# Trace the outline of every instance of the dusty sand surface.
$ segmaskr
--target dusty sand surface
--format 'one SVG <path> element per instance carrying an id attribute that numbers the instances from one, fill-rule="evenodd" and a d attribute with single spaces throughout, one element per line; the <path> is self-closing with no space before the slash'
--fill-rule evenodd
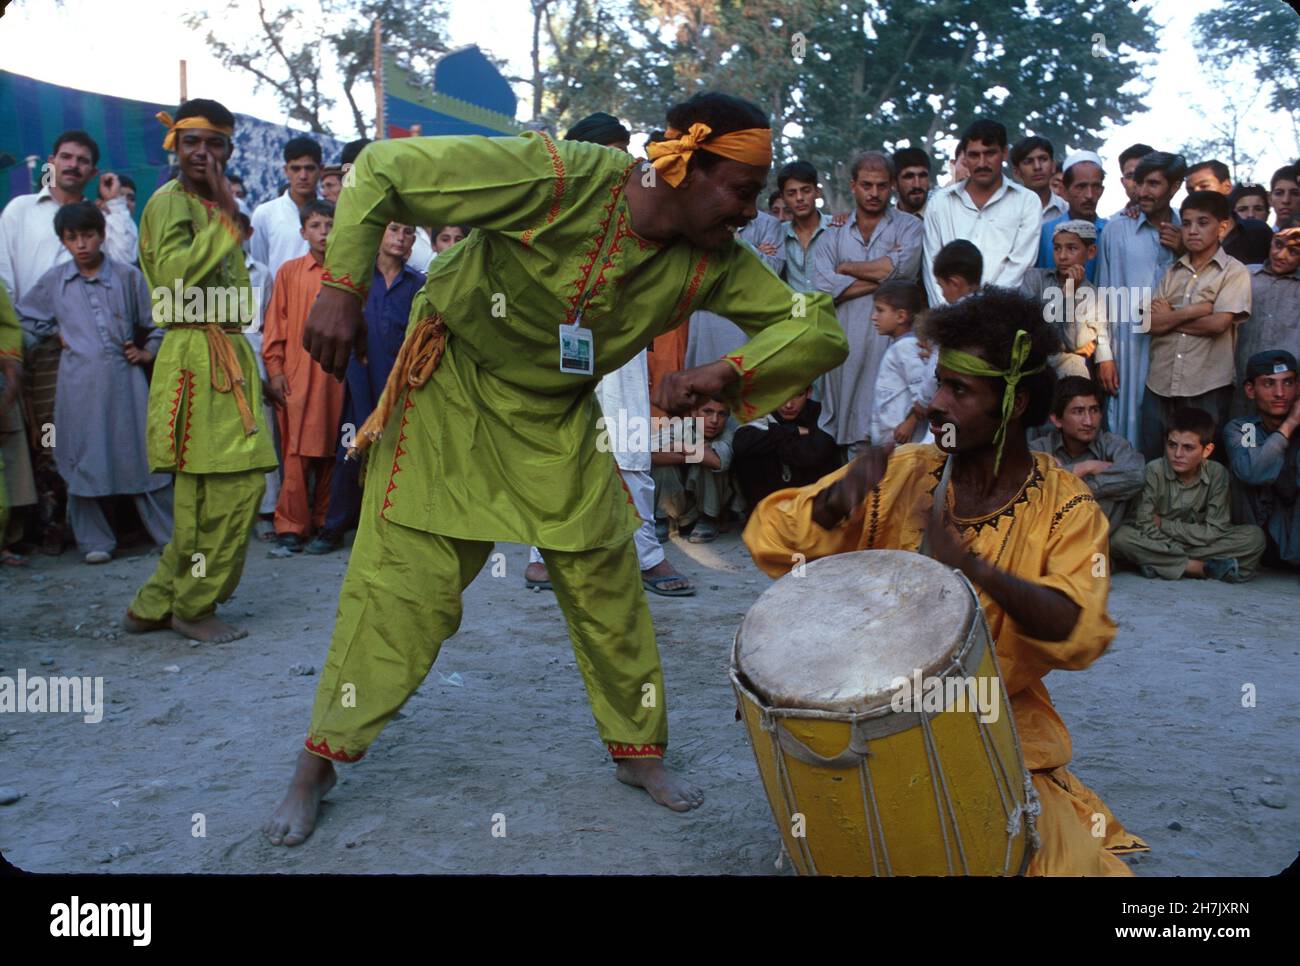
<path id="1" fill-rule="evenodd" d="M 767 584 L 733 531 L 709 547 L 675 543 L 668 554 L 701 588 L 695 599 L 650 598 L 669 689 L 671 764 L 702 786 L 708 798 L 699 812 L 675 815 L 619 782 L 597 737 L 555 597 L 522 588 L 526 549 L 504 544 L 505 577 L 484 570 L 466 594 L 464 622 L 422 687 L 361 763 L 343 767 L 315 837 L 295 850 L 272 848 L 258 829 L 281 795 L 302 740 L 329 637 L 347 554 L 275 560 L 254 543 L 241 588 L 222 614 L 251 628 L 250 638 L 226 645 L 198 646 L 170 632 L 114 636 L 124 604 L 157 561 L 151 554 L 89 568 L 73 553 L 0 574 L 0 673 L 104 676 L 106 713 L 98 725 L 71 714 L 0 714 L 0 783 L 23 796 L 0 809 L 0 851 L 17 866 L 42 872 L 637 873 L 777 874 L 778 838 L 726 674 L 731 640 L 746 609 Z M 1121 573 L 1112 584 L 1111 611 L 1121 630 L 1109 653 L 1087 672 L 1050 674 L 1047 683 L 1074 738 L 1074 769 L 1153 850 L 1134 866 L 1146 875 L 1266 875 L 1291 864 L 1300 841 L 1300 714 L 1295 697 L 1300 688 L 1300 586 L 1295 577 L 1266 572 L 1249 585 L 1173 585 Z M 1245 683 L 1256 688 L 1256 707 L 1242 707 Z M 206 835 L 195 837 L 196 813 L 203 815 Z"/>

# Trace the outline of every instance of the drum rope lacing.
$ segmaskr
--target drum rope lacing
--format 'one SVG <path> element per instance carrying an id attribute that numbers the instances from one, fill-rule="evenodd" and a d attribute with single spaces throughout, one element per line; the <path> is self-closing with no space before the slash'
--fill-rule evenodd
<path id="1" fill-rule="evenodd" d="M 774 761 L 787 812 L 791 820 L 799 812 L 780 734 L 781 730 L 810 757 L 830 761 L 809 749 L 786 729 L 781 729 L 781 717 L 847 721 L 851 730 L 849 745 L 842 754 L 854 752 L 859 756 L 858 771 L 864 802 L 869 808 L 867 838 L 874 875 L 879 875 L 882 862 L 887 876 L 893 875 L 875 790 L 867 761 L 870 755 L 864 743 L 857 748 L 859 726 L 880 720 L 899 717 L 889 704 L 869 712 L 838 712 L 809 709 L 774 709 L 750 695 L 760 712 L 759 727 L 770 736 Z M 1007 842 L 1003 870 L 1009 875 L 1016 836 L 1023 826 L 1027 846 L 1020 872 L 1024 872 L 1034 852 L 1042 848 L 1036 822 L 1042 806 L 1029 772 L 1025 771 L 1023 801 L 1017 800 L 1005 762 L 994 746 L 985 723 L 976 714 L 976 724 L 990 764 L 1006 821 Z M 930 724 L 930 714 L 922 710 L 916 713 L 920 721 L 927 762 L 936 780 L 932 781 L 949 875 L 954 872 L 952 848 L 955 844 L 963 874 L 970 872 L 950 790 Z M 982 624 L 991 650 L 993 643 L 973 586 L 960 572 L 956 573 L 976 601 L 977 620 L 971 621 L 962 644 L 939 675 L 942 679 L 967 670 L 967 664 L 983 656 L 983 646 L 975 654 L 976 632 Z M 807 870 L 813 875 L 819 874 L 806 836 L 795 836 Z M 1004 707 L 1011 705 L 999 676 L 999 689 Z M 1019 739 L 1013 715 L 1010 720 L 1015 746 L 1019 749 Z M 732 668 L 733 685 L 749 694 Z M 877 856 L 876 843 L 878 833 L 883 856 Z M 950 844 L 947 825 L 952 824 L 952 840 Z M 733 650 L 740 644 L 738 634 Z"/>

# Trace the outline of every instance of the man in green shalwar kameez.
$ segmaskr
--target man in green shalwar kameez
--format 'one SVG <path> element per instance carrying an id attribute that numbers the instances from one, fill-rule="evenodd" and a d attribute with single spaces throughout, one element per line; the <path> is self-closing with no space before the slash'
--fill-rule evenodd
<path id="1" fill-rule="evenodd" d="M 141 218 L 140 264 L 154 297 L 153 321 L 166 331 L 152 374 L 146 432 L 150 469 L 175 474 L 173 534 L 155 571 L 132 600 L 123 626 L 137 633 L 169 627 L 186 636 L 210 642 L 231 641 L 247 634 L 215 617 L 216 605 L 232 596 L 242 573 L 247 543 L 265 484 L 265 472 L 278 464 L 265 421 L 257 364 L 241 328 L 241 317 L 256 305 L 243 255 L 237 205 L 223 174 L 232 150 L 234 116 L 216 101 L 193 99 L 180 107 L 175 120 L 159 115 L 170 128 L 163 148 L 176 152 L 181 173 L 151 196 Z"/>
<path id="2" fill-rule="evenodd" d="M 654 167 L 612 149 L 530 133 L 518 138 L 416 138 L 370 144 L 345 179 L 326 259 L 326 286 L 309 316 L 304 344 L 325 369 L 340 377 L 359 338 L 362 298 L 386 223 L 472 225 L 469 239 L 434 261 L 421 299 L 430 317 L 410 323 L 403 355 L 423 355 L 423 365 L 399 358 L 376 419 L 384 434 L 369 452 L 363 512 L 306 741 L 287 796 L 264 828 L 272 844 L 296 845 L 312 833 L 321 797 L 335 784 L 333 761 L 355 762 L 425 678 L 444 640 L 460 626 L 462 593 L 500 540 L 541 547 L 601 734 L 624 782 L 645 788 L 655 801 L 682 812 L 700 804 L 702 795 L 662 767 L 667 727 L 662 673 L 632 537 L 640 524 L 610 452 L 600 449 L 595 383 L 700 308 L 730 317 L 754 338 L 727 359 L 671 376 L 655 392 L 660 407 L 683 414 L 709 393 L 724 392 L 745 421 L 771 410 L 844 358 L 848 349 L 828 297 L 796 295 L 732 235 L 752 217 L 770 165 L 770 125 L 759 107 L 726 95 L 708 93 L 670 110 L 668 139 L 649 148 Z"/>

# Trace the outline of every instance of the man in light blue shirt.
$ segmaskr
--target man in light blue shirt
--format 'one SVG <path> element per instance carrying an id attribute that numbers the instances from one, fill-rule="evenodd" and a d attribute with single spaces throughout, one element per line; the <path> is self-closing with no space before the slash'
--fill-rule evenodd
<path id="1" fill-rule="evenodd" d="M 1141 316 L 1169 266 L 1181 254 L 1180 219 L 1169 203 L 1182 185 L 1187 163 L 1181 155 L 1153 151 L 1141 159 L 1134 172 L 1140 211 L 1136 218 L 1113 217 L 1101 238 L 1097 258 L 1097 280 L 1100 298 L 1105 299 L 1111 328 L 1111 345 L 1117 367 L 1113 384 L 1102 383 L 1110 397 L 1107 415 L 1110 430 L 1126 438 L 1134 447 L 1140 447 L 1140 406 L 1147 380 L 1149 364 L 1149 322 Z"/>
<path id="2" fill-rule="evenodd" d="M 807 161 L 794 161 L 783 166 L 778 174 L 778 188 L 785 203 L 793 214 L 793 219 L 783 224 L 784 240 L 785 282 L 800 293 L 817 291 L 813 281 L 813 252 L 820 236 L 831 224 L 831 216 L 822 212 L 815 203 L 821 196 L 816 168 Z"/>

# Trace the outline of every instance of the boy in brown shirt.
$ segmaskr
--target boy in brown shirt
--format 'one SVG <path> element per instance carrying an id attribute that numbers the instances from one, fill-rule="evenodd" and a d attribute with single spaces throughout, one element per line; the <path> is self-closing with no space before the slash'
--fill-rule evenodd
<path id="1" fill-rule="evenodd" d="M 1158 459 L 1164 451 L 1164 429 L 1177 410 L 1191 406 L 1208 412 L 1218 427 L 1228 420 L 1235 376 L 1234 352 L 1237 327 L 1249 317 L 1251 305 L 1250 276 L 1244 265 L 1221 250 L 1220 242 L 1232 224 L 1227 199 L 1219 192 L 1201 191 L 1188 194 L 1180 209 L 1182 239 L 1187 252 L 1168 268 L 1155 293 L 1150 310 L 1150 366 L 1141 407 L 1140 446 L 1148 459 Z"/>

